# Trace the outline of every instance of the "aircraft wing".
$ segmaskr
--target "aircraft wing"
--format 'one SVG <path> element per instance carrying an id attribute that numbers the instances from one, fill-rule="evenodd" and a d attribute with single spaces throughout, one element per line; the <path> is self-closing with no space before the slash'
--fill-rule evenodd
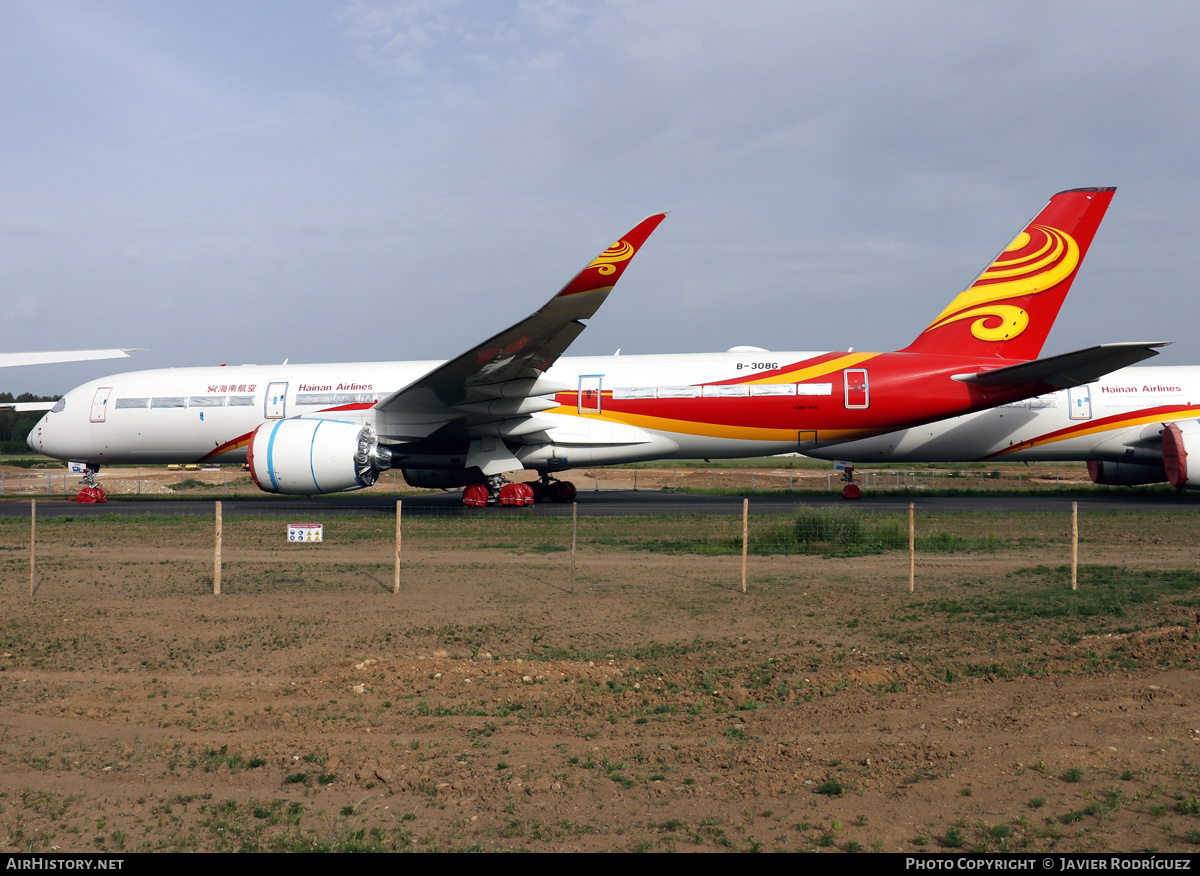
<path id="1" fill-rule="evenodd" d="M 582 321 L 594 315 L 644 242 L 667 215 L 661 212 L 645 219 L 591 262 L 538 311 L 379 401 L 377 426 L 381 441 L 405 442 L 423 437 L 455 420 L 492 421 L 515 417 L 524 418 L 537 411 L 555 407 L 557 403 L 541 401 L 533 397 L 574 388 L 553 384 L 542 377 L 585 327 Z"/>
<path id="2" fill-rule="evenodd" d="M 971 374 L 955 375 L 954 380 L 986 386 L 1003 386 L 1019 384 L 1040 383 L 1064 389 L 1093 382 L 1108 373 L 1158 355 L 1157 348 L 1165 346 L 1170 342 L 1125 342 L 1099 345 L 1081 350 Z"/>
<path id="3" fill-rule="evenodd" d="M 136 349 L 95 349 L 91 350 L 59 351 L 23 353 L 0 353 L 0 367 L 12 367 L 105 359 L 128 358 L 130 353 L 141 351 Z"/>
<path id="4" fill-rule="evenodd" d="M 44 402 L 0 402 L 0 411 L 30 412 L 41 411 L 48 411 L 58 402 L 54 401 L 48 401 Z"/>

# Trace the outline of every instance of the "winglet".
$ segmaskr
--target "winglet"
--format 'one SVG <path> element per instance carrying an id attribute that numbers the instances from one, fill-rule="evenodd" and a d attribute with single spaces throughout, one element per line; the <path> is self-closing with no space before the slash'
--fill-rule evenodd
<path id="1" fill-rule="evenodd" d="M 603 252 L 578 274 L 557 294 L 556 299 L 601 290 L 609 290 L 615 285 L 633 257 L 666 216 L 664 212 L 650 216 L 643 220 L 629 232 Z"/>
<path id="2" fill-rule="evenodd" d="M 1037 358 L 1116 189 L 1114 188 L 1079 188 L 1058 193 L 989 266 L 930 325 L 905 351 L 1026 360 Z"/>
<path id="3" fill-rule="evenodd" d="M 442 414 L 446 419 L 427 427 L 422 438 L 451 420 L 465 417 L 466 409 L 449 410 L 464 403 L 501 398 L 518 398 L 553 391 L 541 377 L 585 328 L 583 321 L 596 314 L 632 258 L 666 216 L 665 212 L 649 216 L 591 262 L 535 313 L 377 402 L 376 409 L 385 414 L 376 427 L 384 438 L 409 436 L 413 430 L 413 422 L 403 417 L 413 412 Z"/>

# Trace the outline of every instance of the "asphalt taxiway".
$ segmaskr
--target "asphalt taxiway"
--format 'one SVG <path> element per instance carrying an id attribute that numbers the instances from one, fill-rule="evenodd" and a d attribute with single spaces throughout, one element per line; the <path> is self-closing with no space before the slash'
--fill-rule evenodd
<path id="1" fill-rule="evenodd" d="M 397 499 L 402 500 L 404 516 L 444 516 L 504 514 L 525 514 L 550 517 L 572 515 L 572 505 L 544 503 L 520 508 L 498 506 L 482 509 L 463 507 L 459 492 L 430 495 L 347 495 L 312 498 L 268 497 L 254 498 L 214 496 L 210 499 L 113 499 L 103 504 L 78 504 L 68 500 L 38 497 L 38 517 L 158 514 L 163 515 L 212 515 L 215 499 L 223 502 L 223 515 L 294 517 L 299 514 L 362 515 L 394 515 Z M 1122 493 L 1028 495 L 904 496 L 872 496 L 867 492 L 858 501 L 848 501 L 836 496 L 748 496 L 753 514 L 788 514 L 800 507 L 834 507 L 863 512 L 903 511 L 913 501 L 922 512 L 944 513 L 1017 512 L 1070 512 L 1072 502 L 1078 502 L 1081 511 L 1135 511 L 1159 513 L 1200 509 L 1200 494 L 1137 493 Z M 742 495 L 701 495 L 648 490 L 581 492 L 577 500 L 577 513 L 582 516 L 713 515 L 741 514 Z M 13 499 L 0 502 L 0 516 L 12 517 L 29 515 L 29 499 Z"/>

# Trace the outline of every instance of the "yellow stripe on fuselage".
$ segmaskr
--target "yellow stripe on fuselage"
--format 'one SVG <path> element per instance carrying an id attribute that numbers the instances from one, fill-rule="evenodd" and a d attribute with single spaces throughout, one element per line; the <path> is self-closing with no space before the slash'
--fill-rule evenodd
<path id="1" fill-rule="evenodd" d="M 561 406 L 544 413 L 577 417 L 587 420 L 624 424 L 651 431 L 727 439 L 790 443 L 795 445 L 798 441 L 799 431 L 812 431 L 816 430 L 781 429 L 764 427 L 750 427 L 683 420 L 624 412 L 609 411 L 599 414 L 587 413 L 581 415 L 574 406 Z M 819 430 L 819 442 L 850 440 L 869 437 L 879 434 L 881 430 L 830 430 Z"/>
<path id="2" fill-rule="evenodd" d="M 1133 417 L 1121 421 L 1072 429 L 1060 433 L 1028 440 L 996 452 L 989 456 L 993 457 L 1090 435 L 1101 434 L 1165 421 L 1191 418 L 1200 414 L 1200 408 L 1191 408 L 1181 411 Z"/>
<path id="3" fill-rule="evenodd" d="M 624 412 L 605 411 L 600 414 L 579 412 L 575 406 L 561 406 L 544 413 L 558 414 L 625 424 L 653 431 L 729 439 L 797 443 L 799 429 L 785 429 L 718 424 L 699 421 L 683 420 Z M 872 352 L 843 355 L 825 362 L 776 375 L 747 380 L 735 385 L 798 383 L 851 367 L 880 355 Z M 852 440 L 880 434 L 882 430 L 843 430 L 819 430 L 819 441 Z"/>
<path id="4" fill-rule="evenodd" d="M 835 371 L 853 366 L 881 354 L 868 352 L 868 353 L 849 354 L 817 365 L 810 366 L 794 371 L 753 380 L 745 381 L 750 384 L 768 384 L 795 383 L 826 375 Z"/>

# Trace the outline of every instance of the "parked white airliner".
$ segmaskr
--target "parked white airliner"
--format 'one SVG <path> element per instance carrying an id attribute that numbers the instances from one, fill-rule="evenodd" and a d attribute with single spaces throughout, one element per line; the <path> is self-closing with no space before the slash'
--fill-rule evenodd
<path id="1" fill-rule="evenodd" d="M 255 482 L 267 492 L 306 495 L 354 490 L 373 484 L 382 470 L 401 467 L 411 485 L 468 488 L 468 492 L 502 500 L 502 476 L 526 468 L 540 472 L 539 490 L 554 501 L 569 501 L 575 488 L 551 475 L 571 468 L 655 459 L 767 455 L 866 437 L 1028 398 L 1088 381 L 1154 355 L 1157 343 L 1113 344 L 1040 359 L 1038 355 L 1115 191 L 1109 187 L 1060 191 L 981 274 L 908 346 L 896 352 L 770 352 L 756 348 L 733 348 L 725 353 L 567 358 L 563 356 L 664 216 L 650 216 L 601 254 L 533 315 L 449 361 L 184 368 L 115 375 L 74 389 L 39 422 L 28 438 L 33 450 L 88 466 L 90 489 L 98 466 L 111 463 L 248 462 Z"/>
<path id="2" fill-rule="evenodd" d="M 1097 484 L 1126 485 L 1169 483 L 1179 488 L 1200 489 L 1200 366 L 1126 368 L 1113 372 L 1099 381 L 951 419 L 807 452 L 810 456 L 864 463 L 964 462 L 968 461 L 1087 461 L 1090 476 Z"/>

